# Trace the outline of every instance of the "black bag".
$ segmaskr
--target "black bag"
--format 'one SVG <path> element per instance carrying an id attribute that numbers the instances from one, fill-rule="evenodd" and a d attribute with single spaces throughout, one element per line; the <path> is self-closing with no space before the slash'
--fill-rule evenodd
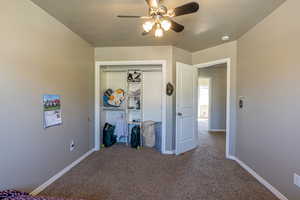
<path id="1" fill-rule="evenodd" d="M 106 123 L 103 130 L 103 143 L 105 147 L 109 147 L 116 143 L 117 139 L 117 136 L 114 135 L 115 126 L 112 125 L 108 123 Z"/>
<path id="2" fill-rule="evenodd" d="M 139 148 L 137 147 L 141 146 L 140 135 L 140 126 L 137 126 L 137 125 L 133 127 L 131 131 L 131 147 L 134 148 Z"/>

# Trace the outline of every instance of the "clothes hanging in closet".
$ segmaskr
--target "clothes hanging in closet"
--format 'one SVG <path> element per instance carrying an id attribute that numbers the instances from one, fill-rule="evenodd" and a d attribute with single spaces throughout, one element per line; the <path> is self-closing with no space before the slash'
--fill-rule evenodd
<path id="1" fill-rule="evenodd" d="M 125 116 L 122 112 L 118 119 L 117 117 L 116 125 L 115 134 L 117 137 L 117 142 L 121 142 L 123 143 L 127 142 L 128 135 L 127 130 L 127 124 L 125 120 Z"/>

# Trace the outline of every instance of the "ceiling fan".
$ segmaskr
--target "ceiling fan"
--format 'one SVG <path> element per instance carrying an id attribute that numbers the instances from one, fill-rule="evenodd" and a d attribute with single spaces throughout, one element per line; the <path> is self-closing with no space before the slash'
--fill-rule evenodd
<path id="1" fill-rule="evenodd" d="M 148 20 L 143 24 L 144 33 L 143 31 L 142 35 L 146 35 L 151 32 L 155 30 L 155 37 L 162 37 L 164 33 L 164 31 L 172 30 L 179 33 L 183 31 L 184 30 L 184 26 L 172 20 L 172 18 L 180 16 L 197 12 L 199 8 L 199 4 L 195 2 L 188 3 L 181 6 L 177 7 L 174 9 L 170 9 L 163 5 L 159 5 L 162 0 L 146 0 L 147 3 L 149 7 L 149 12 L 147 16 L 122 15 L 118 15 L 119 18 L 135 18 L 144 19 Z"/>

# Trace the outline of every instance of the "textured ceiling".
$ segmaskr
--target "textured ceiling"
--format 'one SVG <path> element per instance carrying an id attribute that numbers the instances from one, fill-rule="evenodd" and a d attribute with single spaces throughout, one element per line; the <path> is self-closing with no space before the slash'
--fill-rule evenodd
<path id="1" fill-rule="evenodd" d="M 185 26 L 185 30 L 181 33 L 175 33 L 171 31 L 165 34 L 163 38 L 158 39 L 151 35 L 145 36 L 141 36 L 143 20 L 137 19 L 120 19 L 116 17 L 118 14 L 131 15 L 147 15 L 147 5 L 144 0 L 31 0 L 36 4 L 45 10 L 95 47 L 112 46 L 136 46 L 173 45 L 192 52 L 218 45 L 222 43 L 221 37 L 224 35 L 229 35 L 231 40 L 235 40 L 246 32 L 284 2 L 286 0 L 163 0 L 161 3 L 171 8 L 193 1 L 199 2 L 200 8 L 198 12 L 194 14 L 178 17 L 174 19 Z"/>

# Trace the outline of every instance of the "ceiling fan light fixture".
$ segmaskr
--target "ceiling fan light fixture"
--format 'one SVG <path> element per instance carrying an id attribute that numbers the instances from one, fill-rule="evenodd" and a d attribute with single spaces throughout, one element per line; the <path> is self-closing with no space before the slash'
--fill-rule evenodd
<path id="1" fill-rule="evenodd" d="M 148 5 L 148 13 L 146 16 L 130 15 L 118 15 L 119 19 L 120 18 L 146 19 L 147 20 L 142 26 L 144 30 L 141 35 L 146 36 L 149 32 L 153 32 L 155 33 L 155 37 L 161 37 L 165 34 L 164 33 L 170 30 L 172 30 L 177 33 L 179 33 L 183 31 L 184 30 L 184 26 L 180 24 L 173 20 L 174 17 L 177 17 L 194 13 L 198 11 L 199 9 L 199 3 L 195 2 L 187 3 L 183 5 L 179 6 L 176 7 L 172 9 L 165 6 L 166 5 L 161 5 L 161 4 L 163 0 L 145 0 Z"/>
<path id="2" fill-rule="evenodd" d="M 151 21 L 148 21 L 144 23 L 143 26 L 144 31 L 149 32 L 151 31 L 154 25 L 155 24 Z"/>
<path id="3" fill-rule="evenodd" d="M 226 35 L 222 37 L 223 42 L 224 41 L 226 41 L 230 40 L 230 36 Z"/>
<path id="4" fill-rule="evenodd" d="M 168 20 L 163 20 L 161 23 L 162 28 L 166 31 L 170 30 L 171 26 L 171 22 Z"/>
<path id="5" fill-rule="evenodd" d="M 159 25 L 155 31 L 155 37 L 159 37 L 158 38 L 162 37 L 164 33 L 162 28 L 161 28 Z"/>

